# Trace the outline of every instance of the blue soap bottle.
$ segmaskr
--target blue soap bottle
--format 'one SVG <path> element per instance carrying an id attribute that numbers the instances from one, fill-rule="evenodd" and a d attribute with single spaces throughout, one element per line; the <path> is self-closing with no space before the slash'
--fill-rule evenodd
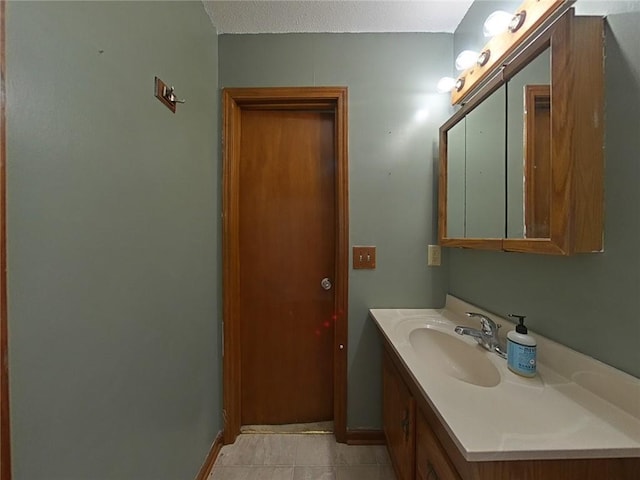
<path id="1" fill-rule="evenodd" d="M 535 338 L 528 334 L 528 330 L 524 323 L 525 316 L 510 314 L 508 316 L 517 319 L 519 323 L 514 330 L 507 333 L 507 363 L 510 370 L 519 375 L 527 377 L 532 377 L 536 375 L 536 354 L 537 344 Z"/>

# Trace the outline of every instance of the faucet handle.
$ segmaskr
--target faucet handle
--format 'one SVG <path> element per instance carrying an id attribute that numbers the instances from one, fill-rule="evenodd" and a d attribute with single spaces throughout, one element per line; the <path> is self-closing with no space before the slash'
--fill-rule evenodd
<path id="1" fill-rule="evenodd" d="M 502 325 L 494 322 L 494 321 L 486 317 L 481 319 L 481 324 L 485 325 L 486 324 L 491 330 L 496 331 L 501 328 Z"/>
<path id="2" fill-rule="evenodd" d="M 496 324 L 492 319 L 482 314 L 475 312 L 466 312 L 466 316 L 479 318 L 481 325 L 483 333 L 487 335 L 497 335 L 498 329 L 502 327 L 500 324 Z"/>
<path id="3" fill-rule="evenodd" d="M 498 329 L 501 328 L 501 325 L 496 323 L 492 320 L 486 317 L 482 317 L 480 320 L 481 324 L 481 327 L 484 333 L 490 335 L 497 335 Z"/>

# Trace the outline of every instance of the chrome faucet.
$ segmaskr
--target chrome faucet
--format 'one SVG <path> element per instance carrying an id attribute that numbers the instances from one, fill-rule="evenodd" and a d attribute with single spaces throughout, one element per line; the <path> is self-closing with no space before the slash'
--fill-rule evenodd
<path id="1" fill-rule="evenodd" d="M 498 335 L 498 331 L 501 326 L 488 317 L 482 314 L 474 312 L 466 312 L 466 316 L 480 318 L 481 328 L 480 330 L 472 328 L 460 326 L 456 326 L 454 330 L 457 334 L 471 336 L 483 347 L 488 350 L 494 352 L 503 358 L 506 358 L 506 350 L 500 342 Z"/>

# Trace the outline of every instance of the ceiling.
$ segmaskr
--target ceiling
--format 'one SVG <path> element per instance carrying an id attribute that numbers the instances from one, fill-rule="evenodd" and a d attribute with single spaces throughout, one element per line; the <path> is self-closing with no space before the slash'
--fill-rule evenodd
<path id="1" fill-rule="evenodd" d="M 351 32 L 355 33 L 370 32 L 453 32 L 474 0 L 372 1 L 313 1 L 309 0 L 297 1 L 260 1 L 238 0 L 231 1 L 203 0 L 204 6 L 219 34 L 228 33 L 272 33 Z"/>

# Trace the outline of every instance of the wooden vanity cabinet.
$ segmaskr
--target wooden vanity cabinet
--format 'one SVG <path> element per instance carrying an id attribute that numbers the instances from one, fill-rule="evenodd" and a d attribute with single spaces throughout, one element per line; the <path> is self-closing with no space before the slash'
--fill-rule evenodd
<path id="1" fill-rule="evenodd" d="M 383 389 L 384 393 L 383 404 L 383 417 L 384 431 L 391 459 L 396 472 L 397 480 L 414 480 L 415 428 L 415 402 L 410 392 L 386 351 L 383 362 Z"/>
<path id="2" fill-rule="evenodd" d="M 424 408 L 416 409 L 416 400 L 408 385 L 412 384 L 402 378 L 407 373 L 394 359 L 394 354 L 387 347 L 383 354 L 383 417 L 384 431 L 391 460 L 398 480 L 461 480 L 447 453 L 441 445 L 423 412 Z"/>
<path id="3" fill-rule="evenodd" d="M 383 357 L 383 422 L 388 451 L 398 480 L 576 480 L 637 480 L 640 469 L 640 458 L 606 458 L 481 461 L 470 462 L 466 460 L 441 421 L 420 390 L 415 381 L 386 339 Z"/>
<path id="4" fill-rule="evenodd" d="M 443 447 L 441 445 L 436 435 L 431 428 L 423 413 L 419 409 L 416 414 L 416 480 L 461 480 L 461 479 Z"/>

